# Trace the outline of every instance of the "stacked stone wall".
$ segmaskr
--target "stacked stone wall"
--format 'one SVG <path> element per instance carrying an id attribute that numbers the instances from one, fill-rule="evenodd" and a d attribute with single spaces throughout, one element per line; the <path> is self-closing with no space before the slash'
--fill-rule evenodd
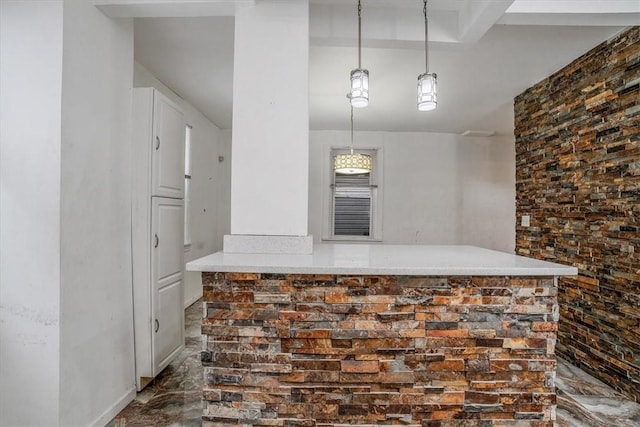
<path id="1" fill-rule="evenodd" d="M 529 89 L 515 99 L 516 170 L 517 217 L 530 216 L 530 227 L 517 226 L 517 254 L 579 267 L 580 277 L 561 280 L 559 286 L 560 319 L 558 351 L 560 355 L 635 400 L 640 402 L 640 27 L 633 27 L 595 48 L 558 72 Z"/>

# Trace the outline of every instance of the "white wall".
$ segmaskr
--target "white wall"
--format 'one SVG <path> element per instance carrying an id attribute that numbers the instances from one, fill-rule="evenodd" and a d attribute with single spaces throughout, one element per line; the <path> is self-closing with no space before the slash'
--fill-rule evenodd
<path id="1" fill-rule="evenodd" d="M 382 147 L 384 155 L 383 210 L 383 243 L 468 244 L 513 253 L 515 244 L 515 149 L 513 138 L 467 138 L 452 134 L 375 132 L 356 132 L 354 137 L 355 145 L 362 147 Z M 321 162 L 324 147 L 343 147 L 349 145 L 349 131 L 311 131 L 310 137 L 309 222 L 310 232 L 318 243 L 322 235 L 322 167 L 330 168 Z"/>
<path id="2" fill-rule="evenodd" d="M 221 180 L 220 176 L 228 161 L 226 155 L 220 153 L 220 145 L 221 133 L 220 129 L 185 100 L 180 97 L 160 81 L 147 69 L 142 65 L 136 62 L 134 66 L 133 87 L 154 87 L 182 107 L 187 123 L 192 126 L 191 134 L 192 140 L 192 166 L 190 219 L 191 223 L 191 246 L 185 253 L 185 263 L 222 249 L 222 241 L 225 230 L 221 229 L 218 223 L 219 214 L 219 195 L 221 191 Z M 185 272 L 184 290 L 185 306 L 190 305 L 202 296 L 202 289 L 199 272 Z M 225 155 L 225 161 L 221 163 L 217 160 L 219 155 Z M 226 211 L 230 210 L 227 203 Z"/>
<path id="3" fill-rule="evenodd" d="M 60 426 L 103 425 L 135 396 L 131 264 L 131 166 L 130 157 L 133 57 L 133 23 L 131 19 L 113 20 L 103 15 L 90 1 L 64 0 L 62 98 L 61 238 L 60 411 Z"/>
<path id="4" fill-rule="evenodd" d="M 515 232 L 516 228 L 515 199 L 515 141 L 513 137 L 473 138 L 457 137 L 459 141 L 459 151 L 461 155 L 460 169 L 464 171 L 460 197 L 461 221 L 461 243 L 515 253 Z"/>
<path id="5" fill-rule="evenodd" d="M 59 376 L 60 254 L 60 160 L 61 130 L 62 30 L 63 8 L 62 1 L 4 1 L 0 2 L 0 217 L 0 426 L 54 425 L 58 420 Z"/>

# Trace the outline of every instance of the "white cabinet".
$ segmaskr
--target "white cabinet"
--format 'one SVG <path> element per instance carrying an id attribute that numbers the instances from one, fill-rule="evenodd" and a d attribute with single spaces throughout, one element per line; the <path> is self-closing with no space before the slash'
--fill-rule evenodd
<path id="1" fill-rule="evenodd" d="M 139 391 L 143 388 L 170 363 L 184 347 L 183 269 L 184 265 L 184 150 L 185 120 L 180 108 L 153 88 L 133 89 L 133 129 L 132 152 L 133 185 L 132 192 L 132 243 L 136 382 Z"/>

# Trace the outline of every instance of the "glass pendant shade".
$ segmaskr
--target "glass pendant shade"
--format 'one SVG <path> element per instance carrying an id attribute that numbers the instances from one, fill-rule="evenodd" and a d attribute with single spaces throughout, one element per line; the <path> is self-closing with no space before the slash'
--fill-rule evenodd
<path id="1" fill-rule="evenodd" d="M 351 154 L 339 154 L 334 157 L 334 171 L 339 174 L 356 174 L 367 173 L 371 171 L 372 165 L 371 155 L 359 154 L 349 153 Z"/>
<path id="2" fill-rule="evenodd" d="M 360 108 L 367 107 L 369 103 L 369 72 L 365 69 L 358 68 L 351 71 L 350 79 L 351 81 L 351 90 L 349 96 L 351 105 L 356 108 Z"/>
<path id="3" fill-rule="evenodd" d="M 437 106 L 437 75 L 434 73 L 423 73 L 418 78 L 418 96 L 417 105 L 419 111 L 429 111 L 434 110 Z"/>

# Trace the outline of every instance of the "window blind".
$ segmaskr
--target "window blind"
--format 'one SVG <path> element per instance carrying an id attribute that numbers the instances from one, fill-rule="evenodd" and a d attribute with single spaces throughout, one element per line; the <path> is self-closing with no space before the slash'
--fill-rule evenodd
<path id="1" fill-rule="evenodd" d="M 335 174 L 334 195 L 334 235 L 349 236 L 370 236 L 371 218 L 371 199 L 372 193 L 370 183 L 370 173 L 351 175 Z"/>

